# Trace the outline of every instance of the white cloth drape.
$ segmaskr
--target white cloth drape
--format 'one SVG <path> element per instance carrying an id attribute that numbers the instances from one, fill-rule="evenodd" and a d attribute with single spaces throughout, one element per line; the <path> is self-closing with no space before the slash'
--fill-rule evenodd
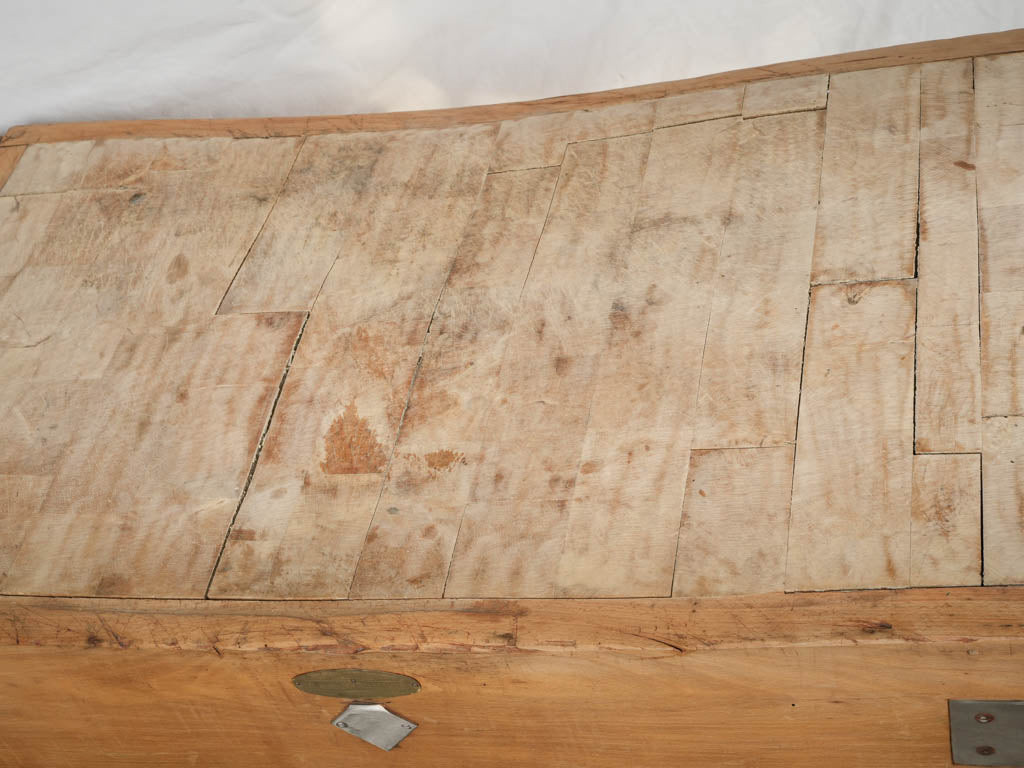
<path id="1" fill-rule="evenodd" d="M 1017 0 L 560 0 L 177 0 L 170 2 L 127 0 L 0 0 L 0 132 L 15 123 L 125 118 L 267 116 L 404 110 L 520 100 L 669 80 L 770 63 L 895 44 L 1024 27 L 1024 2 Z"/>

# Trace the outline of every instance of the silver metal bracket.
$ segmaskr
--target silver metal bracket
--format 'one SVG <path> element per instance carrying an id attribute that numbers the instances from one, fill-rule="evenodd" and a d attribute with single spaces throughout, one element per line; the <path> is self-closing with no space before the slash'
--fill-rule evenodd
<path id="1" fill-rule="evenodd" d="M 949 700 L 949 717 L 953 764 L 960 765 L 989 766 L 1024 766 L 1024 700 Z"/>
<path id="2" fill-rule="evenodd" d="M 405 738 L 417 725 L 387 710 L 384 706 L 377 704 L 368 704 L 352 703 L 332 721 L 333 725 L 388 752 Z"/>

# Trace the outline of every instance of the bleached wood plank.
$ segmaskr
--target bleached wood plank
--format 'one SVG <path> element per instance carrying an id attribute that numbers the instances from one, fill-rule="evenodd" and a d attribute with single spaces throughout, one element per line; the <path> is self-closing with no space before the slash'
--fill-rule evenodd
<path id="1" fill-rule="evenodd" d="M 982 312 L 981 333 L 982 337 L 981 372 L 983 399 L 983 416 L 1024 415 L 1024 336 L 1020 333 L 1024 325 L 1024 291 L 982 292 Z"/>
<path id="2" fill-rule="evenodd" d="M 390 222 L 387 226 L 396 230 L 392 237 L 411 236 L 416 230 L 395 216 L 398 211 L 410 208 L 436 178 L 442 178 L 437 194 L 447 194 L 454 179 L 445 167 L 452 164 L 465 167 L 472 176 L 476 171 L 475 161 L 486 162 L 495 130 L 494 126 L 479 126 L 445 131 L 339 135 L 312 137 L 304 145 L 278 202 L 224 299 L 220 313 L 266 311 L 310 309 L 335 259 L 360 249 L 373 249 L 374 240 L 389 234 L 381 232 L 379 221 Z M 423 221 L 414 215 L 409 224 Z"/>
<path id="3" fill-rule="evenodd" d="M 430 321 L 485 177 L 494 127 L 456 130 L 445 139 L 404 137 L 394 141 L 411 142 L 422 154 L 414 168 L 396 164 L 393 177 L 378 178 L 379 196 L 352 240 L 347 240 L 315 303 L 281 397 L 265 447 L 211 589 L 211 594 L 233 597 L 347 597 L 358 556 L 378 502 Z"/>
<path id="4" fill-rule="evenodd" d="M 672 595 L 676 597 L 780 592 L 784 590 L 794 451 L 792 446 L 731 450 L 695 450 L 691 452 L 679 538 Z"/>
<path id="5" fill-rule="evenodd" d="M 697 389 L 714 281 L 737 168 L 738 120 L 680 126 L 655 132 L 626 257 L 611 258 L 593 278 L 603 290 L 606 315 L 595 319 L 604 337 L 592 337 L 597 358 L 580 461 L 569 484 L 572 493 L 567 515 L 565 541 L 557 573 L 558 595 L 587 596 L 670 595 L 681 504 L 693 427 Z"/>
<path id="6" fill-rule="evenodd" d="M 1024 87 L 1024 54 L 977 58 L 975 65 L 977 128 L 977 185 L 980 240 L 982 335 L 981 370 L 983 416 L 1024 415 L 1021 384 L 1024 379 L 1024 358 L 1021 354 L 1020 328 L 1024 320 L 1024 223 L 1024 102 L 1018 97 Z"/>
<path id="7" fill-rule="evenodd" d="M 612 328 L 608 312 L 615 313 L 614 275 L 621 274 L 643 170 L 647 160 L 650 135 L 570 144 L 536 255 L 523 291 L 521 307 L 506 350 L 485 430 L 488 437 L 472 496 L 478 503 L 469 505 L 455 551 L 445 595 L 553 594 L 566 530 L 568 501 L 572 496 L 591 410 L 590 403 L 599 355 Z"/>
<path id="8" fill-rule="evenodd" d="M 779 445 L 795 440 L 797 412 L 824 124 L 823 112 L 774 116 L 744 123 L 741 127 L 736 190 L 716 272 L 713 304 L 703 356 L 693 447 L 716 448 Z"/>
<path id="9" fill-rule="evenodd" d="M 913 429 L 913 377 L 915 286 L 913 280 L 817 287 L 812 290 L 797 442 L 786 585 L 790 590 L 908 586 L 909 580 Z"/>
<path id="10" fill-rule="evenodd" d="M 491 402 L 491 389 L 500 375 L 501 361 L 515 320 L 520 294 L 538 243 L 558 175 L 557 167 L 488 175 L 478 205 L 461 244 L 433 322 L 387 480 L 363 548 L 350 597 L 441 597 L 460 521 L 470 495 L 487 435 L 483 427 Z"/>
<path id="11" fill-rule="evenodd" d="M 78 189 L 111 189 L 133 186 L 172 186 L 184 182 L 195 187 L 200 180 L 207 185 L 250 189 L 255 194 L 278 189 L 301 143 L 301 139 L 284 138 L 243 142 L 224 137 L 200 139 L 119 139 L 35 145 L 28 147 L 3 190 L 3 195 L 17 195 L 62 192 Z"/>
<path id="12" fill-rule="evenodd" d="M 5 294 L 0 314 L 0 334 L 26 345 L 48 336 L 59 337 L 86 332 L 96 321 L 117 321 L 134 328 L 194 321 L 211 315 L 271 208 L 270 199 L 282 183 L 296 151 L 295 139 L 241 142 L 222 140 L 120 141 L 98 146 L 76 158 L 75 182 L 83 187 L 56 195 L 36 195 L 15 200 L 15 210 L 29 212 L 57 201 L 55 210 L 42 212 L 36 223 L 16 217 L 13 223 L 25 232 L 24 244 L 5 245 L 23 253 L 21 271 Z M 54 185 L 44 182 L 55 164 L 63 168 L 68 162 L 63 153 L 27 152 L 17 168 L 27 182 L 37 179 L 43 192 Z"/>
<path id="13" fill-rule="evenodd" d="M 29 261 L 34 250 L 38 248 L 61 199 L 60 195 L 34 195 L 18 199 L 11 197 L 0 197 L 0 276 L 8 277 L 13 280 Z"/>
<path id="14" fill-rule="evenodd" d="M 122 342 L 106 376 L 104 399 L 92 402 L 89 417 L 79 427 L 60 462 L 39 512 L 23 513 L 28 520 L 14 561 L 0 586 L 5 592 L 77 595 L 146 596 L 203 595 L 222 537 L 231 519 L 283 368 L 301 321 L 300 315 L 266 315 L 215 319 L 136 335 Z"/>
<path id="15" fill-rule="evenodd" d="M 743 97 L 744 87 L 740 85 L 716 90 L 700 91 L 659 99 L 655 103 L 655 127 L 659 128 L 740 115 Z"/>
<path id="16" fill-rule="evenodd" d="M 917 216 L 920 99 L 920 75 L 918 66 L 904 66 L 834 75 L 831 79 L 812 279 L 814 283 L 913 277 Z"/>
<path id="17" fill-rule="evenodd" d="M 52 480 L 52 476 L 40 475 L 18 475 L 0 474 L 0 530 L 3 534 L 0 538 L 0 583 L 9 574 L 13 560 L 24 535 L 25 528 L 38 512 Z"/>
<path id="18" fill-rule="evenodd" d="M 914 457 L 912 502 L 910 586 L 966 586 L 981 585 L 981 455 L 941 455 L 919 455 Z"/>
<path id="19" fill-rule="evenodd" d="M 984 512 L 983 536 L 984 546 L 984 581 L 985 585 L 1024 584 L 1024 485 L 1024 417 L 986 417 L 983 422 L 983 478 Z"/>
<path id="20" fill-rule="evenodd" d="M 915 449 L 919 452 L 951 452 L 980 451 L 981 439 L 980 340 L 978 298 L 978 238 L 973 143 L 974 104 L 972 63 L 971 59 L 922 65 L 921 74 L 920 230 L 918 260 L 917 380 Z"/>
<path id="21" fill-rule="evenodd" d="M 568 143 L 617 137 L 650 131 L 654 125 L 655 101 L 643 101 L 634 103 L 536 116 L 501 122 L 490 171 L 519 170 L 557 165 L 562 161 Z"/>
<path id="22" fill-rule="evenodd" d="M 827 74 L 820 74 L 750 83 L 746 85 L 743 97 L 742 116 L 746 118 L 799 111 L 824 109 L 827 101 L 829 77 Z"/>

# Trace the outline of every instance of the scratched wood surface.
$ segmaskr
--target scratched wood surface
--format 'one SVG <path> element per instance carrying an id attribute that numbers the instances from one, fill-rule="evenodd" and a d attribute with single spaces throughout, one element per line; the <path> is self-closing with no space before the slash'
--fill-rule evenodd
<path id="1" fill-rule="evenodd" d="M 0 592 L 22 595 L 263 599 L 675 597 L 789 591 L 1024 583 L 1024 437 L 1024 340 L 1024 54 L 1013 53 L 851 72 L 813 73 L 538 114 L 473 125 L 296 137 L 84 140 L 0 147 Z"/>

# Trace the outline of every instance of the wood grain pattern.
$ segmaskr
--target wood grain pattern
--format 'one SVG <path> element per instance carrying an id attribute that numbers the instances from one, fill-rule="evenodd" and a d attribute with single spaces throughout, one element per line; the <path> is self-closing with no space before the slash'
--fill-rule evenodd
<path id="1" fill-rule="evenodd" d="M 913 280 L 817 287 L 812 291 L 797 443 L 786 584 L 788 589 L 815 589 L 907 586 L 909 582 L 913 434 L 913 364 L 915 285 Z"/>
<path id="2" fill-rule="evenodd" d="M 978 229 L 973 145 L 974 135 L 973 63 L 970 59 L 922 65 L 921 75 L 920 221 L 919 226 L 917 348 L 915 412 L 915 448 L 917 452 L 949 452 L 980 451 L 981 439 L 980 334 L 978 300 Z"/>
<path id="3" fill-rule="evenodd" d="M 3 590 L 49 594 L 202 595 L 238 497 L 301 318 L 281 315 L 251 316 L 227 323 L 215 322 L 211 313 L 269 210 L 264 193 L 281 185 L 297 146 L 293 139 L 241 143 L 216 139 L 46 145 L 26 151 L 6 187 L 18 196 L 2 198 L 3 268 L 12 278 L 0 298 L 0 363 L 3 367 L 3 417 L 10 428 L 0 450 L 2 472 L 15 478 L 15 495 L 5 497 Z M 33 477 L 30 493 L 20 493 L 24 477 Z M 209 210 L 222 214 L 210 224 Z"/>
<path id="4" fill-rule="evenodd" d="M 307 139 L 105 139 L 78 125 L 19 134 L 84 140 L 0 148 L 0 592 L 67 597 L 0 597 L 0 765 L 98 765 L 517 765 L 561 765 L 871 765 L 948 766 L 947 699 L 1018 697 L 1021 588 L 965 585 L 1024 584 L 1024 417 L 1019 415 L 1024 283 L 1021 245 L 1024 54 L 977 59 L 973 82 L 967 42 L 840 59 L 831 72 L 883 63 L 914 66 L 833 76 L 832 103 L 820 110 L 824 74 L 792 65 L 758 71 L 813 77 L 758 83 L 713 76 L 692 94 L 681 84 L 450 113 L 274 121 L 136 124 L 113 131 L 351 132 Z M 344 703 L 298 692 L 289 678 L 309 670 L 350 667 L 411 674 L 423 690 L 386 704 L 421 727 L 386 756 L 328 725 Z M 1019 31 L 970 43 L 992 47 L 1024 43 Z M 919 225 L 918 281 L 912 276 L 914 225 Z M 919 65 L 924 52 L 962 60 Z M 381 132 L 402 125 L 444 130 Z"/>
<path id="5" fill-rule="evenodd" d="M 608 293 L 621 269 L 621 256 L 627 248 L 641 180 L 651 140 L 649 135 L 570 144 L 534 261 L 525 284 L 518 319 L 508 342 L 485 429 L 490 438 L 484 451 L 473 494 L 480 501 L 469 505 L 457 543 L 446 590 L 448 596 L 551 595 L 557 588 L 557 574 L 568 523 L 568 506 L 573 494 L 589 420 L 600 354 L 614 331 L 615 298 Z"/>
<path id="6" fill-rule="evenodd" d="M 1024 56 L 1013 55 L 977 59 L 975 76 L 977 120 L 977 187 L 980 240 L 982 336 L 981 345 L 982 414 L 986 416 L 1024 415 L 1024 393 L 1020 390 L 1024 368 L 1019 330 L 1024 320 L 1024 270 L 1021 266 L 1023 229 L 1020 221 L 1024 208 L 1024 125 L 1024 107 L 1016 96 L 1024 85 Z"/>
<path id="7" fill-rule="evenodd" d="M 817 283 L 914 277 L 917 213 L 920 106 L 920 72 L 916 65 L 835 75 L 831 79 L 812 278 Z"/>
<path id="8" fill-rule="evenodd" d="M 829 78 L 828 74 L 823 74 L 750 83 L 746 86 L 743 98 L 742 113 L 743 118 L 750 118 L 768 115 L 825 108 L 828 94 Z"/>
<path id="9" fill-rule="evenodd" d="M 727 120 L 684 125 L 655 132 L 627 249 L 608 258 L 608 270 L 593 277 L 603 296 L 593 326 L 603 329 L 603 337 L 589 338 L 598 357 L 588 406 L 585 436 L 571 485 L 573 493 L 567 511 L 566 532 L 556 580 L 560 593 L 575 596 L 669 595 L 694 416 L 698 379 L 711 302 L 711 291 L 737 169 L 738 120 Z"/>
<path id="10" fill-rule="evenodd" d="M 913 458 L 913 479 L 910 553 L 910 585 L 918 586 L 980 585 L 981 578 L 981 455 L 918 455 Z"/>
<path id="11" fill-rule="evenodd" d="M 491 167 L 492 172 L 537 168 L 561 164 L 567 144 L 582 141 L 596 140 L 647 132 L 653 128 L 655 102 L 644 101 L 590 110 L 557 113 L 503 122 L 500 128 Z"/>
<path id="12" fill-rule="evenodd" d="M 939 455 L 983 451 L 981 417 L 1018 414 L 1023 285 L 1019 260 L 1021 106 L 1010 96 L 1024 80 L 1024 53 L 978 59 L 975 95 L 969 58 L 834 75 L 815 73 L 629 101 L 586 101 L 545 114 L 509 111 L 504 122 L 418 131 L 372 131 L 298 139 L 93 139 L 3 148 L 3 157 L 18 155 L 0 196 L 0 458 L 4 582 L 11 591 L 79 595 L 197 595 L 223 544 L 211 595 L 247 599 L 450 597 L 666 597 L 674 586 L 721 592 L 777 588 L 781 471 L 752 464 L 768 480 L 730 491 L 734 498 L 772 497 L 763 573 L 742 568 L 743 545 L 705 558 L 718 572 L 687 572 L 695 547 L 744 538 L 732 518 L 702 507 L 700 536 L 678 537 L 690 478 L 712 476 L 719 451 L 768 446 L 796 450 L 794 497 L 785 585 L 794 590 L 971 583 L 977 569 L 976 457 Z M 914 269 L 908 231 L 919 234 L 919 282 L 902 279 Z M 824 269 L 847 286 L 807 293 Z M 278 404 L 264 442 L 260 439 L 272 401 Z M 821 110 L 830 77 L 833 102 Z"/>
<path id="13" fill-rule="evenodd" d="M 693 446 L 700 448 L 750 447 L 791 443 L 795 437 L 809 280 L 813 247 L 824 118 L 822 112 L 765 118 L 741 124 L 736 188 L 716 272 L 711 313 L 703 353 Z"/>
<path id="14" fill-rule="evenodd" d="M 415 223 L 400 233 L 396 217 L 414 203 L 417 188 L 422 190 L 431 174 L 438 173 L 438 193 L 443 194 L 452 174 L 445 167 L 449 162 L 471 177 L 479 172 L 476 162 L 485 162 L 494 128 L 480 126 L 436 132 L 406 132 L 312 137 L 307 140 L 289 176 L 288 183 L 224 299 L 221 313 L 298 310 L 310 309 L 336 258 L 379 246 L 380 238 L 399 237 L 415 232 Z M 380 227 L 381 220 L 392 224 Z"/>
<path id="15" fill-rule="evenodd" d="M 24 531 L 0 589 L 9 593 L 135 596 L 202 596 L 220 548 L 218 541 L 231 520 L 286 359 L 302 318 L 296 315 L 252 315 L 154 331 L 128 338 L 120 344 L 101 384 L 102 396 L 75 405 L 89 408 L 88 418 L 78 421 L 38 512 L 15 508 L 15 517 L 25 517 Z"/>
<path id="16" fill-rule="evenodd" d="M 687 79 L 626 88 L 513 103 L 424 111 L 335 116 L 307 116 L 303 117 L 112 121 L 16 126 L 9 129 L 0 144 L 14 145 L 102 138 L 231 136 L 237 138 L 310 135 L 314 134 L 397 130 L 413 128 L 432 129 L 495 121 L 665 97 L 775 78 L 815 74 L 848 72 L 977 56 L 986 56 L 1024 50 L 1024 29 L 997 32 L 907 44 L 768 65 Z"/>
<path id="17" fill-rule="evenodd" d="M 740 115 L 744 88 L 738 85 L 732 87 L 706 91 L 699 91 L 660 99 L 655 102 L 655 127 L 659 128 Z"/>
<path id="18" fill-rule="evenodd" d="M 793 446 L 731 450 L 695 450 L 691 452 L 674 578 L 673 595 L 677 597 L 780 592 L 784 589 L 793 464 Z"/>
<path id="19" fill-rule="evenodd" d="M 92 600 L 89 607 L 5 601 L 0 666 L 5 749 L 25 765 L 302 765 L 339 759 L 353 765 L 531 765 L 542 743 L 546 763 L 573 765 L 585 751 L 588 766 L 662 765 L 684 755 L 704 765 L 758 763 L 768 767 L 890 765 L 894 754 L 904 766 L 949 766 L 946 698 L 1013 698 L 1020 649 L 1019 600 L 1016 590 L 915 590 L 900 594 L 882 593 L 654 601 L 538 601 L 460 606 L 446 612 L 411 610 L 399 603 L 323 607 L 299 604 L 272 607 L 150 603 L 148 611 Z M 338 666 L 378 669 L 411 675 L 423 685 L 419 693 L 385 703 L 420 727 L 392 753 L 381 752 L 328 725 L 345 703 L 299 692 L 288 681 L 297 673 Z M 887 681 L 887 696 L 877 696 L 879 675 Z M 581 685 L 603 694 L 579 697 Z M 389 635 L 406 643 L 381 647 Z M 900 728 L 879 728 L 879 718 Z"/>
<path id="20" fill-rule="evenodd" d="M 351 592 L 351 597 L 441 597 L 463 511 L 470 502 L 488 433 L 484 426 L 492 404 L 489 389 L 499 377 L 503 357 L 516 318 L 520 294 L 534 256 L 558 176 L 557 167 L 489 175 L 457 256 L 433 321 L 389 474 L 363 547 Z"/>
<path id="21" fill-rule="evenodd" d="M 423 163 L 382 184 L 382 197 L 358 233 L 342 252 L 320 291 L 289 374 L 266 445 L 212 585 L 211 595 L 235 597 L 347 597 L 360 550 L 380 495 L 431 318 L 482 185 L 493 140 L 493 127 L 460 130 L 447 145 L 427 137 L 410 140 L 428 142 Z"/>
<path id="22" fill-rule="evenodd" d="M 983 433 L 984 468 L 983 485 L 985 508 L 983 531 L 985 567 L 984 578 L 986 584 L 1024 584 L 1024 467 L 1024 419 L 1017 417 L 992 417 L 984 420 Z"/>

